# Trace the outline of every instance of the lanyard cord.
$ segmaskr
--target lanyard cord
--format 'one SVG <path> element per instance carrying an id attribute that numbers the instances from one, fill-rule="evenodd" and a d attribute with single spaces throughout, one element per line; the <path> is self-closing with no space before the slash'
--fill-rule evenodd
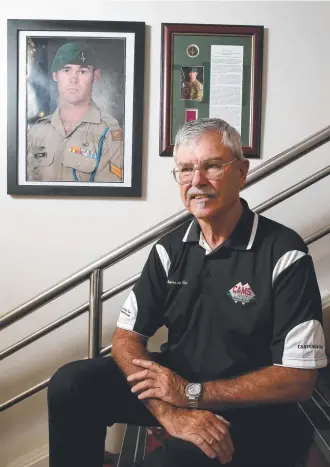
<path id="1" fill-rule="evenodd" d="M 102 150 L 105 137 L 109 129 L 109 127 L 106 127 L 102 134 L 100 139 L 99 142 L 95 168 L 92 173 L 90 177 L 90 181 L 93 182 L 99 165 L 102 154 Z M 75 181 L 79 182 L 78 177 L 77 179 L 76 169 L 72 169 L 73 177 Z"/>

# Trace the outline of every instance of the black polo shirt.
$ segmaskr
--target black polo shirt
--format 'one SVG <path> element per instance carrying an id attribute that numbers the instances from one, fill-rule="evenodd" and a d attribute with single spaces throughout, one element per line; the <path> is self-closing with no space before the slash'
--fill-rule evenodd
<path id="1" fill-rule="evenodd" d="M 230 238 L 215 250 L 211 250 L 205 242 L 198 223 L 195 219 L 165 236 L 154 245 L 139 280 L 132 290 L 121 311 L 117 326 L 149 337 L 162 325 L 168 327 L 168 343 L 162 346 L 163 360 L 168 366 L 190 381 L 204 381 L 236 376 L 269 365 L 280 365 L 297 368 L 319 368 L 327 365 L 323 331 L 321 301 L 313 264 L 306 245 L 297 233 L 286 227 L 251 211 L 242 199 L 243 213 Z"/>

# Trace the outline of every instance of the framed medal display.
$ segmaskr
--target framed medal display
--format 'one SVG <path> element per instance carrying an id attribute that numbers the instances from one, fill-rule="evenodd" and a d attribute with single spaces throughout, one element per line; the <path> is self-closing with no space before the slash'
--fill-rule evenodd
<path id="1" fill-rule="evenodd" d="M 263 42 L 263 26 L 250 26 L 162 23 L 162 61 L 160 153 L 161 156 L 171 156 L 176 132 L 182 124 L 189 120 L 206 117 L 215 117 L 223 119 L 233 126 L 241 135 L 244 155 L 253 158 L 260 158 L 260 144 Z"/>

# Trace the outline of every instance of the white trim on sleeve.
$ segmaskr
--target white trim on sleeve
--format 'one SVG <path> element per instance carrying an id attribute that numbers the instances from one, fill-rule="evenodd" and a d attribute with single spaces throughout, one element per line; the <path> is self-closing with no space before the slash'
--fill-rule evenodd
<path id="1" fill-rule="evenodd" d="M 274 268 L 273 273 L 273 284 L 278 276 L 287 268 L 293 264 L 296 261 L 302 257 L 306 255 L 307 254 L 303 252 L 298 250 L 293 250 L 284 254 L 277 262 Z"/>
<path id="2" fill-rule="evenodd" d="M 272 365 L 277 366 L 300 369 L 317 369 L 326 367 L 328 363 L 326 358 L 322 358 L 322 359 L 310 361 L 305 361 L 290 359 L 292 360 L 286 360 L 283 364 L 279 364 L 275 363 Z"/>

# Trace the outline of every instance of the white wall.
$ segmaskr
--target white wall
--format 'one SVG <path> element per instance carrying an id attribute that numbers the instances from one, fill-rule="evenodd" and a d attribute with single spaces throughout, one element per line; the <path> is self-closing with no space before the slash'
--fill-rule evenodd
<path id="1" fill-rule="evenodd" d="M 169 175 L 173 160 L 159 157 L 159 95 L 161 22 L 205 23 L 265 25 L 263 106 L 262 119 L 262 160 L 252 161 L 252 168 L 329 124 L 330 85 L 329 30 L 330 4 L 326 2 L 187 2 L 117 2 L 94 0 L 92 8 L 87 7 L 88 3 L 59 0 L 55 2 L 13 0 L 3 4 L 0 22 L 0 54 L 3 71 L 0 76 L 0 138 L 3 150 L 0 156 L 0 204 L 1 220 L 0 236 L 1 262 L 0 273 L 1 315 L 132 237 L 181 209 L 177 188 Z M 139 199 L 81 199 L 11 197 L 6 194 L 6 18 L 20 18 L 145 21 L 147 25 L 144 145 L 143 158 L 143 197 Z M 1 398 L 5 400 L 46 378 L 62 363 L 86 355 L 86 316 L 14 355 L 1 364 Z M 47 423 L 44 392 L 1 414 L 0 447 L 0 466 L 15 465 L 15 459 L 47 444 Z M 329 180 L 325 180 L 266 214 L 296 229 L 305 236 L 330 222 L 330 195 Z M 295 163 L 256 187 L 244 193 L 252 207 L 329 163 L 329 144 Z M 1 333 L 1 349 L 87 300 L 87 285 L 81 287 Z M 321 288 L 330 288 L 329 256 L 330 236 L 310 248 L 315 260 Z M 141 252 L 134 258 L 126 260 L 105 275 L 107 288 L 139 270 L 147 252 Z M 123 296 L 104 306 L 105 343 L 109 343 Z"/>

